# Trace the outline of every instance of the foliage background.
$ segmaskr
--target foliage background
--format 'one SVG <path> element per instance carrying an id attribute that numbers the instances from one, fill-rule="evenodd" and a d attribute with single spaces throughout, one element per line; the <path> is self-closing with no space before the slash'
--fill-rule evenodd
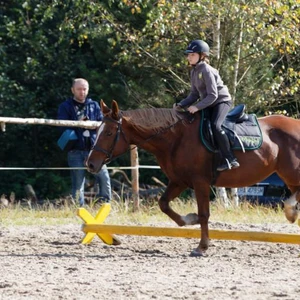
<path id="1" fill-rule="evenodd" d="M 27 0 L 0 1 L 0 116 L 19 117 L 56 118 L 57 107 L 70 93 L 71 80 L 76 77 L 84 77 L 90 82 L 90 96 L 95 100 L 104 99 L 108 105 L 112 99 L 117 100 L 122 109 L 145 107 L 171 107 L 174 102 L 186 96 L 189 90 L 189 70 L 183 52 L 189 41 L 198 38 L 206 40 L 212 48 L 211 64 L 218 68 L 224 81 L 228 85 L 236 103 L 246 103 L 248 111 L 260 116 L 275 113 L 298 117 L 299 111 L 300 59 L 299 55 L 300 27 L 300 5 L 298 0 L 283 1 L 265 0 L 242 1 L 234 0 L 170 1 L 164 0 L 152 1 L 148 0 L 130 1 L 105 0 L 101 1 L 81 0 Z M 61 152 L 57 146 L 58 132 L 56 127 L 8 125 L 6 133 L 0 133 L 0 167 L 60 167 L 67 166 L 65 153 Z M 69 171 L 0 171 L 0 194 L 8 194 L 13 191 L 17 197 L 24 197 L 24 184 L 33 184 L 40 198 L 53 199 L 69 193 Z M 157 164 L 152 156 L 140 151 L 141 164 Z M 161 173 L 154 174 L 144 170 L 139 181 L 147 181 L 153 175 L 165 180 Z M 129 165 L 129 159 L 126 155 L 112 164 L 116 165 Z"/>

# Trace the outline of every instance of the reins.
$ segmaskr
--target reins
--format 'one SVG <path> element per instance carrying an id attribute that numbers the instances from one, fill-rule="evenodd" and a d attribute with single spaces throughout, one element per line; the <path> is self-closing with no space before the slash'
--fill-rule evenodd
<path id="1" fill-rule="evenodd" d="M 165 132 L 173 127 L 175 127 L 178 123 L 184 121 L 185 119 L 183 118 L 181 118 L 174 123 L 164 128 L 163 128 L 159 131 L 143 141 L 138 145 L 136 145 L 125 152 L 132 150 L 139 147 L 144 144 L 148 142 L 159 135 Z M 191 124 L 194 121 L 195 117 L 191 114 L 189 112 L 189 118 L 188 122 Z M 188 113 L 188 111 L 185 110 L 183 111 Z"/>
<path id="2" fill-rule="evenodd" d="M 178 120 L 174 123 L 164 128 L 163 128 L 159 131 L 154 134 L 148 138 L 142 141 L 139 145 L 135 145 L 134 147 L 129 149 L 129 150 L 133 150 L 133 149 L 137 148 L 153 139 L 159 135 L 165 132 L 173 127 L 174 127 L 180 122 L 184 120 L 185 119 L 180 119 Z"/>
<path id="3" fill-rule="evenodd" d="M 92 148 L 91 150 L 93 150 L 104 153 L 105 154 L 107 158 L 104 162 L 106 164 L 122 156 L 133 149 L 141 147 L 142 145 L 146 143 L 167 131 L 174 127 L 180 122 L 184 121 L 186 119 L 182 118 L 178 119 L 176 122 L 164 128 L 163 128 L 157 132 L 133 147 L 131 147 L 127 139 L 125 134 L 122 129 L 122 121 L 123 117 L 121 112 L 119 120 L 112 119 L 112 118 L 105 117 L 104 116 L 103 121 L 107 121 L 112 122 L 118 124 L 116 135 L 114 139 L 113 143 L 109 150 L 104 150 L 106 149 L 101 148 L 95 143 Z M 114 149 L 116 145 L 119 140 L 121 134 L 122 134 L 124 138 L 126 143 L 129 144 L 129 146 L 127 150 L 123 153 L 117 156 L 112 159 L 112 154 Z M 188 122 L 191 123 L 195 120 L 193 115 L 189 120 Z"/>

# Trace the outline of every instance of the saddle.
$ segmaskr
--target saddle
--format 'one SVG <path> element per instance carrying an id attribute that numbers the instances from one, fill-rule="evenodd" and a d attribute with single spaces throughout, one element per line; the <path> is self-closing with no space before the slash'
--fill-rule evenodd
<path id="1" fill-rule="evenodd" d="M 222 127 L 229 139 L 230 145 L 233 150 L 241 150 L 244 152 L 247 150 L 254 150 L 260 148 L 263 140 L 261 130 L 259 125 L 255 114 L 246 114 L 245 111 L 246 107 L 243 103 L 233 108 L 227 115 Z M 211 109 L 208 108 L 201 111 L 202 115 L 200 126 L 200 138 L 202 142 L 207 149 L 212 152 L 218 152 L 218 148 L 214 139 L 211 123 Z"/>

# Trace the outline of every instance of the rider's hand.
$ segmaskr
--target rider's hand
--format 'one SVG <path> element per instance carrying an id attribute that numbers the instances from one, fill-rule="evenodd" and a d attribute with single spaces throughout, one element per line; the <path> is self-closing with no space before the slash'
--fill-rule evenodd
<path id="1" fill-rule="evenodd" d="M 196 106 L 191 106 L 187 108 L 188 111 L 192 114 L 193 114 L 199 110 Z"/>
<path id="2" fill-rule="evenodd" d="M 182 106 L 181 107 L 178 103 L 174 103 L 173 105 L 173 109 L 174 109 L 181 112 L 184 110 Z"/>

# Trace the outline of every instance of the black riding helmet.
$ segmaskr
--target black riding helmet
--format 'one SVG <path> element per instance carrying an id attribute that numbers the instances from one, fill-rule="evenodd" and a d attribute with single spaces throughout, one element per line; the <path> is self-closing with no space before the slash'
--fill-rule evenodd
<path id="1" fill-rule="evenodd" d="M 209 56 L 209 53 L 210 49 L 207 43 L 202 40 L 193 40 L 188 46 L 184 53 L 186 54 L 191 53 L 203 53 L 207 55 L 205 56 Z"/>

